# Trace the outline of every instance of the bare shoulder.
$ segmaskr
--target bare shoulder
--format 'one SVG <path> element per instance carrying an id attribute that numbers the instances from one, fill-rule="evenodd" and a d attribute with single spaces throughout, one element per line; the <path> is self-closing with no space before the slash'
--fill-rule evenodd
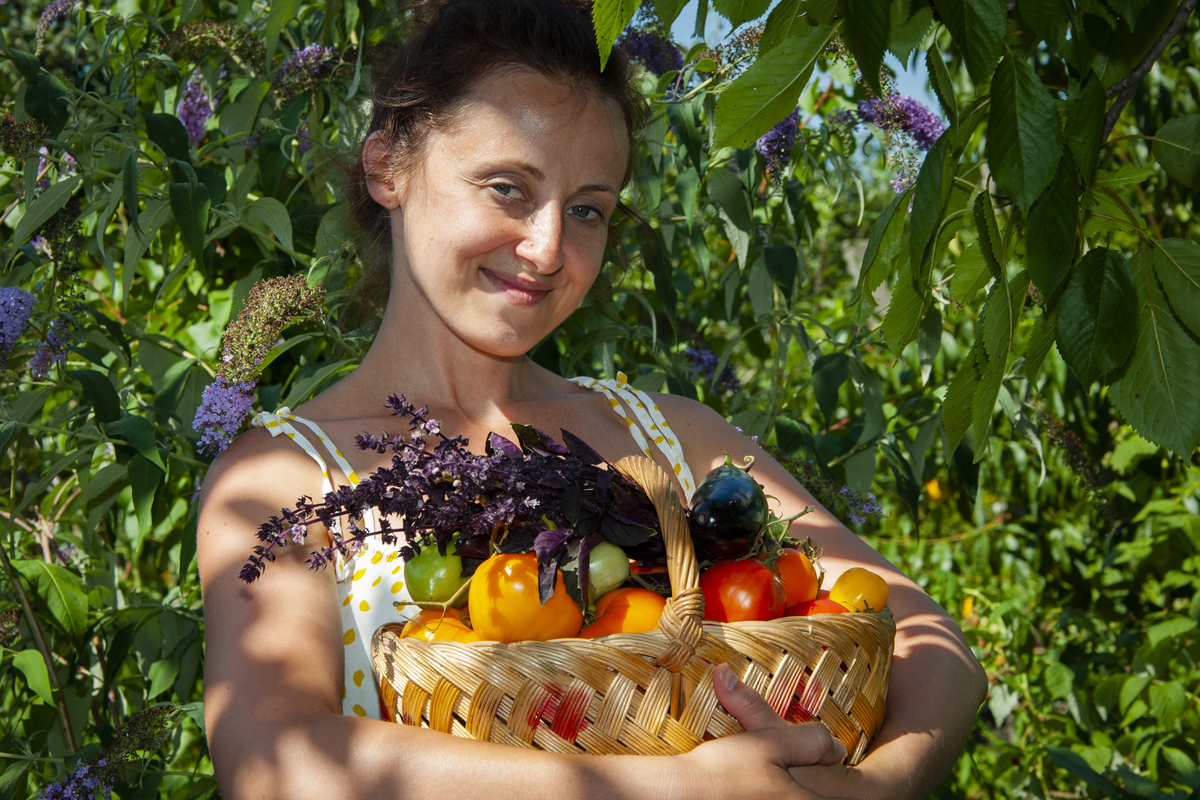
<path id="1" fill-rule="evenodd" d="M 703 478 L 700 469 L 707 470 L 719 465 L 727 454 L 738 460 L 748 455 L 759 457 L 762 453 L 761 449 L 717 412 L 705 404 L 683 396 L 659 393 L 649 393 L 651 398 L 672 430 L 677 434 L 687 460 L 697 479 Z"/>

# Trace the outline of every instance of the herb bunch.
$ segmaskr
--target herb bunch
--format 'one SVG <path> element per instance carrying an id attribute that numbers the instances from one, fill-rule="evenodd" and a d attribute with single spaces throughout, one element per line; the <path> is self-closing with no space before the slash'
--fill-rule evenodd
<path id="1" fill-rule="evenodd" d="M 617 473 L 584 441 L 564 430 L 561 444 L 531 426 L 513 424 L 518 442 L 490 433 L 483 456 L 472 453 L 464 436 L 447 437 L 425 407 L 418 409 L 403 396 L 391 395 L 386 404 L 392 414 L 410 420 L 407 434 L 359 435 L 358 448 L 393 453 L 391 466 L 381 468 L 354 486 L 344 486 L 326 495 L 321 503 L 306 497 L 259 527 L 259 541 L 239 577 L 250 584 L 276 559 L 275 548 L 304 543 L 309 527 L 319 523 L 330 532 L 331 543 L 311 552 L 307 562 L 314 571 L 339 558 L 350 558 L 365 549 L 368 536 L 379 536 L 383 545 L 394 545 L 404 536 L 399 552 L 406 562 L 426 547 L 435 546 L 444 554 L 452 540 L 468 574 L 493 553 L 536 553 L 539 566 L 539 588 L 543 603 L 553 594 L 558 568 L 575 574 L 567 589 L 586 607 L 589 552 L 605 539 L 621 547 L 633 558 L 656 561 L 664 555 L 656 514 L 648 497 L 636 484 Z M 372 508 L 379 515 L 379 531 L 367 532 L 361 522 Z"/>

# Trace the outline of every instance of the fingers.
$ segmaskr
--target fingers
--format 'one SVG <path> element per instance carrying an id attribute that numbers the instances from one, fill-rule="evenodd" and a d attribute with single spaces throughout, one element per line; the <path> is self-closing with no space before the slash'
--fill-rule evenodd
<path id="1" fill-rule="evenodd" d="M 739 680 L 729 665 L 722 663 L 715 669 L 713 675 L 714 689 L 718 700 L 728 713 L 735 717 L 746 731 L 750 731 L 768 728 L 787 727 L 791 724 L 782 719 L 759 694 Z"/>
<path id="2" fill-rule="evenodd" d="M 783 767 L 838 764 L 847 756 L 847 749 L 843 743 L 831 736 L 825 725 L 819 722 L 792 724 L 781 718 L 759 694 L 738 679 L 728 664 L 721 664 L 713 672 L 714 689 L 721 705 L 738 720 L 746 731 L 764 731 L 770 729 L 789 728 L 788 734 L 772 736 L 774 760 Z"/>

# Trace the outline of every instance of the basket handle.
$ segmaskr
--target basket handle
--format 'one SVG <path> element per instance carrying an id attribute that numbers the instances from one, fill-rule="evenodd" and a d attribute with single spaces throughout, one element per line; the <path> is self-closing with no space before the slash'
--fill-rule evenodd
<path id="1" fill-rule="evenodd" d="M 698 564 L 687 523 L 685 510 L 667 473 L 650 459 L 638 456 L 626 456 L 613 465 L 620 474 L 641 486 L 655 507 L 666 547 L 668 574 L 673 594 L 667 601 L 658 626 L 668 641 L 668 649 L 653 663 L 675 673 L 680 673 L 693 655 L 703 634 L 702 621 L 704 601 L 698 585 Z"/>

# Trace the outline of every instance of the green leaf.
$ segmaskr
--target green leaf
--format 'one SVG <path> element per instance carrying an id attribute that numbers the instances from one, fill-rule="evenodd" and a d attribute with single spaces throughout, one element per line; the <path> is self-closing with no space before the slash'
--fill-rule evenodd
<path id="1" fill-rule="evenodd" d="M 198 505 L 194 503 L 190 506 L 187 519 L 182 533 L 179 554 L 178 579 L 181 584 L 185 582 L 191 565 L 195 558 L 197 545 Z"/>
<path id="2" fill-rule="evenodd" d="M 137 184 L 138 172 L 137 168 L 138 152 L 135 148 L 130 148 L 127 153 L 122 171 L 122 181 L 125 206 L 130 215 L 133 226 L 139 237 L 142 233 L 139 218 Z"/>
<path id="3" fill-rule="evenodd" d="M 14 255 L 16 248 L 25 243 L 42 225 L 63 208 L 81 181 L 81 176 L 75 175 L 64 180 L 60 180 L 45 190 L 27 206 L 25 213 L 18 223 L 12 241 Z"/>
<path id="4" fill-rule="evenodd" d="M 797 249 L 790 246 L 766 246 L 763 252 L 766 267 L 773 281 L 780 289 L 790 304 L 796 282 L 800 274 L 800 262 Z"/>
<path id="5" fill-rule="evenodd" d="M 776 419 L 775 425 L 776 439 L 779 447 L 786 453 L 794 455 L 815 456 L 817 452 L 816 443 L 810 427 L 805 423 L 780 414 Z"/>
<path id="6" fill-rule="evenodd" d="M 905 503 L 915 524 L 919 521 L 919 505 L 920 489 L 911 465 L 902 451 L 890 442 L 884 442 L 880 447 L 895 479 L 897 492 Z"/>
<path id="7" fill-rule="evenodd" d="M 1057 310 L 1051 311 L 1045 309 L 1035 322 L 1025 357 L 1024 374 L 1032 386 L 1037 387 L 1037 378 L 1045 359 L 1054 343 L 1057 330 Z"/>
<path id="8" fill-rule="evenodd" d="M 713 0 L 713 8 L 728 20 L 735 29 L 745 23 L 757 19 L 766 13 L 771 4 L 771 0 Z"/>
<path id="9" fill-rule="evenodd" d="M 946 66 L 944 57 L 935 43 L 926 53 L 926 64 L 931 86 L 951 126 L 957 125 L 959 118 L 959 110 L 953 82 Z"/>
<path id="10" fill-rule="evenodd" d="M 927 385 L 933 364 L 941 348 L 941 339 L 943 331 L 943 317 L 937 306 L 931 306 L 922 321 L 917 341 L 917 349 L 922 383 Z"/>
<path id="11" fill-rule="evenodd" d="M 82 590 L 80 577 L 59 565 L 33 559 L 15 559 L 11 562 L 14 569 L 35 586 L 36 593 L 45 603 L 53 618 L 70 637 L 77 638 L 83 634 L 87 626 L 88 598 Z"/>
<path id="12" fill-rule="evenodd" d="M 69 121 L 70 95 L 66 87 L 56 75 L 38 74 L 28 85 L 24 94 L 24 110 L 31 116 L 46 125 L 52 137 L 57 137 Z"/>
<path id="13" fill-rule="evenodd" d="M 1137 292 L 1129 264 L 1118 251 L 1106 248 L 1097 248 L 1088 252 L 1074 268 L 1059 303 L 1057 340 L 1060 353 L 1082 383 L 1087 386 L 1105 377 L 1124 364 L 1133 348 L 1133 338 L 1129 335 L 1137 318 Z"/>
<path id="14" fill-rule="evenodd" d="M 141 217 L 143 224 L 143 232 L 140 236 L 136 231 L 129 231 L 125 236 L 122 281 L 123 292 L 121 298 L 128 300 L 138 263 L 145 253 L 157 232 L 170 217 L 170 202 L 165 199 L 148 202 L 146 212 Z"/>
<path id="15" fill-rule="evenodd" d="M 800 94 L 809 81 L 817 57 L 823 53 L 836 28 L 829 25 L 821 25 L 802 35 L 790 38 L 768 53 L 762 55 L 721 93 L 717 101 L 715 147 L 748 147 L 796 108 Z"/>
<path id="16" fill-rule="evenodd" d="M 967 303 L 972 301 L 977 293 L 993 278 L 994 272 L 984 256 L 981 246 L 976 242 L 965 247 L 955 259 L 955 271 L 950 283 L 950 294 L 956 303 Z"/>
<path id="17" fill-rule="evenodd" d="M 16 654 L 13 658 L 13 664 L 25 677 L 28 685 L 45 704 L 53 706 L 54 702 L 47 669 L 45 661 L 40 652 L 34 649 L 27 649 Z"/>
<path id="18" fill-rule="evenodd" d="M 1065 140 L 1074 158 L 1075 164 L 1086 182 L 1096 171 L 1107 102 L 1104 88 L 1095 73 L 1089 70 L 1082 84 L 1070 79 L 1067 102 L 1065 109 L 1066 123 Z"/>
<path id="19" fill-rule="evenodd" d="M 1165 684 L 1152 684 L 1149 689 L 1150 708 L 1155 717 L 1157 717 L 1160 725 L 1168 730 L 1172 728 L 1186 706 L 1187 702 L 1185 687 L 1175 680 Z"/>
<path id="20" fill-rule="evenodd" d="M 1008 282 L 1001 278 L 996 280 L 981 313 L 981 341 L 987 357 L 986 367 L 982 370 L 973 408 L 972 437 L 976 445 L 976 460 L 981 459 L 987 452 L 987 435 L 1003 379 L 1006 373 L 1013 338 L 1028 286 L 1028 275 L 1023 271 Z"/>
<path id="21" fill-rule="evenodd" d="M 1065 149 L 1050 187 L 1041 195 L 1030 210 L 1026 230 L 1026 262 L 1032 282 L 1045 297 L 1050 297 L 1067 275 L 1074 260 L 1076 248 L 1075 238 L 1079 199 L 1077 188 L 1076 170 L 1071 150 Z"/>
<path id="22" fill-rule="evenodd" d="M 260 233 L 271 234 L 289 250 L 293 250 L 292 224 L 286 208 L 280 201 L 273 198 L 260 198 L 246 205 L 240 212 L 240 218 L 247 227 Z"/>
<path id="23" fill-rule="evenodd" d="M 837 352 L 821 356 L 813 363 L 811 382 L 820 409 L 827 424 L 832 423 L 837 405 L 839 389 L 850 376 L 849 365 L 850 359 L 845 353 Z"/>
<path id="24" fill-rule="evenodd" d="M 1150 677 L 1146 675 L 1136 675 L 1131 677 L 1121 685 L 1119 696 L 1119 710 L 1123 713 L 1127 711 L 1145 688 L 1150 682 Z"/>
<path id="25" fill-rule="evenodd" d="M 910 243 L 912 272 L 922 283 L 926 282 L 932 261 L 930 256 L 935 232 L 944 215 L 945 204 L 949 196 L 952 185 L 954 170 L 951 160 L 954 156 L 949 147 L 948 137 L 940 137 L 927 154 L 919 172 L 914 191 L 910 224 Z"/>
<path id="26" fill-rule="evenodd" d="M 1107 797 L 1116 800 L 1119 795 L 1115 787 L 1094 771 L 1080 755 L 1064 748 L 1049 746 L 1045 748 L 1051 760 L 1059 767 L 1078 779 L 1101 791 Z"/>
<path id="27" fill-rule="evenodd" d="M 986 151 L 989 166 L 998 186 L 1012 197 L 1022 211 L 1027 213 L 1032 204 L 1051 182 L 1062 151 L 1063 135 L 1055 103 L 1028 60 L 1008 53 L 997 68 L 992 84 Z"/>
<path id="28" fill-rule="evenodd" d="M 105 429 L 109 436 L 121 437 L 131 445 L 142 456 L 165 472 L 166 470 L 159 455 L 155 434 L 152 424 L 145 417 L 134 415 L 129 415 L 115 422 L 106 425 Z"/>
<path id="29" fill-rule="evenodd" d="M 1151 647 L 1157 647 L 1159 643 L 1166 639 L 1176 637 L 1194 630 L 1200 624 L 1197 620 L 1186 617 L 1177 617 L 1152 626 L 1146 633 Z"/>
<path id="30" fill-rule="evenodd" d="M 1152 151 L 1154 157 L 1168 174 L 1172 178 L 1193 190 L 1200 190 L 1200 114 L 1193 114 L 1171 119 L 1159 129 L 1155 136 Z"/>
<path id="31" fill-rule="evenodd" d="M 182 123 L 177 116 L 169 114 L 143 113 L 148 138 L 168 157 L 185 162 L 190 162 L 190 150 L 187 132 Z"/>
<path id="32" fill-rule="evenodd" d="M 912 195 L 912 187 L 893 198 L 874 222 L 864 253 L 858 285 L 850 302 L 856 304 L 870 298 L 888 276 L 900 251 L 900 245 L 904 228 L 905 213 L 896 213 L 901 209 L 906 209 L 908 200 Z M 873 300 L 870 307 L 874 307 Z"/>
<path id="33" fill-rule="evenodd" d="M 109 377 L 95 370 L 73 370 L 68 373 L 71 377 L 79 381 L 85 399 L 91 404 L 97 420 L 103 423 L 113 422 L 120 418 L 121 408 L 120 399 Z"/>
<path id="34" fill-rule="evenodd" d="M 687 0 L 653 0 L 655 11 L 657 15 L 663 22 L 665 26 L 669 29 L 687 4 Z"/>
<path id="35" fill-rule="evenodd" d="M 1002 264 L 1006 261 L 1005 254 L 1001 252 L 1002 242 L 989 195 L 985 192 L 981 192 L 976 197 L 973 208 L 973 215 L 976 226 L 980 251 L 983 256 L 985 262 L 994 276 L 998 277 L 1004 274 Z"/>
<path id="36" fill-rule="evenodd" d="M 753 226 L 748 194 L 740 178 L 733 171 L 723 168 L 710 170 L 707 177 L 707 188 L 709 199 L 725 211 L 728 218 L 740 231 L 748 233 Z"/>
<path id="37" fill-rule="evenodd" d="M 165 658 L 154 662 L 149 669 L 147 675 L 150 679 L 150 684 L 147 694 L 147 698 L 152 700 L 173 686 L 178 675 L 179 664 L 175 659 Z"/>
<path id="38" fill-rule="evenodd" d="M 931 295 L 917 287 L 909 269 L 905 269 L 899 275 L 893 287 L 893 295 L 882 325 L 883 335 L 889 349 L 897 355 L 918 336 L 920 324 L 931 302 Z"/>
<path id="39" fill-rule="evenodd" d="M 267 23 L 264 33 L 266 49 L 266 66 L 270 66 L 277 48 L 280 35 L 285 27 L 296 19 L 300 10 L 300 0 L 275 0 L 267 6 L 268 13 Z"/>
<path id="40" fill-rule="evenodd" d="M 1200 362 L 1200 348 L 1171 314 L 1167 301 L 1149 274 L 1143 258 L 1134 259 L 1133 267 L 1139 305 L 1138 334 L 1133 356 L 1122 375 L 1110 388 L 1109 397 L 1123 417 L 1147 440 L 1167 447 L 1186 460 L 1200 443 L 1200 373 L 1195 368 Z"/>
<path id="41" fill-rule="evenodd" d="M 1180 781 L 1193 790 L 1200 789 L 1200 771 L 1192 757 L 1173 747 L 1162 747 L 1161 753 L 1178 775 Z"/>
<path id="42" fill-rule="evenodd" d="M 970 429 L 974 414 L 975 393 L 980 383 L 981 375 L 987 364 L 987 356 L 983 353 L 981 345 L 977 342 L 959 367 L 948 387 L 943 403 L 942 417 L 947 452 L 954 452 L 965 434 Z"/>
<path id="43" fill-rule="evenodd" d="M 594 0 L 592 15 L 601 62 L 601 70 L 605 67 L 615 41 L 633 17 L 640 4 L 640 0 Z"/>
<path id="44" fill-rule="evenodd" d="M 1042 676 L 1051 699 L 1063 699 L 1069 697 L 1072 692 L 1075 677 L 1074 672 L 1066 665 L 1056 661 L 1048 664 Z"/>
<path id="45" fill-rule="evenodd" d="M 883 94 L 879 81 L 879 75 L 890 34 L 890 0 L 845 0 L 844 24 L 841 35 L 858 65 L 863 79 L 870 88 L 878 94 Z"/>
<path id="46" fill-rule="evenodd" d="M 766 266 L 764 259 L 760 257 L 754 263 L 750 270 L 747 283 L 747 292 L 755 318 L 760 318 L 771 313 L 774 306 L 774 283 Z"/>
<path id="47" fill-rule="evenodd" d="M 30 53 L 14 49 L 7 49 L 6 54 L 16 65 L 19 71 L 27 81 L 35 81 L 40 73 L 41 67 L 40 60 L 34 55 Z"/>
<path id="48" fill-rule="evenodd" d="M 808 9 L 805 0 L 781 0 L 769 14 L 759 41 L 759 56 L 770 51 L 789 38 L 803 34 L 810 28 L 810 21 L 807 14 Z"/>
<path id="49" fill-rule="evenodd" d="M 1152 259 L 1155 272 L 1161 282 L 1169 303 L 1185 326 L 1196 336 L 1200 337 L 1200 246 L 1193 241 L 1176 238 L 1157 240 Z"/>
<path id="50" fill-rule="evenodd" d="M 912 13 L 909 0 L 895 0 L 890 7 L 890 31 L 888 48 L 906 69 L 915 52 L 933 25 L 933 9 L 927 5 Z"/>
<path id="51" fill-rule="evenodd" d="M 197 264 L 203 266 L 205 262 L 204 247 L 209 215 L 210 200 L 207 187 L 202 183 L 171 182 L 168 188 L 171 210 L 182 234 L 185 245 Z"/>
<path id="52" fill-rule="evenodd" d="M 970 76 L 976 84 L 986 83 L 1000 58 L 1007 29 L 1005 0 L 934 0 L 934 6 L 953 38 L 966 63 Z"/>
<path id="53" fill-rule="evenodd" d="M 99 469 L 95 474 L 88 477 L 87 482 L 79 498 L 81 504 L 86 505 L 112 488 L 116 483 L 125 481 L 128 476 L 126 467 L 116 462 L 110 462 Z"/>
<path id="54" fill-rule="evenodd" d="M 152 506 L 157 487 L 164 475 L 163 471 L 139 454 L 132 457 L 128 462 L 127 467 L 138 526 L 138 536 L 134 552 L 140 552 L 142 541 L 151 528 L 152 520 Z"/>

